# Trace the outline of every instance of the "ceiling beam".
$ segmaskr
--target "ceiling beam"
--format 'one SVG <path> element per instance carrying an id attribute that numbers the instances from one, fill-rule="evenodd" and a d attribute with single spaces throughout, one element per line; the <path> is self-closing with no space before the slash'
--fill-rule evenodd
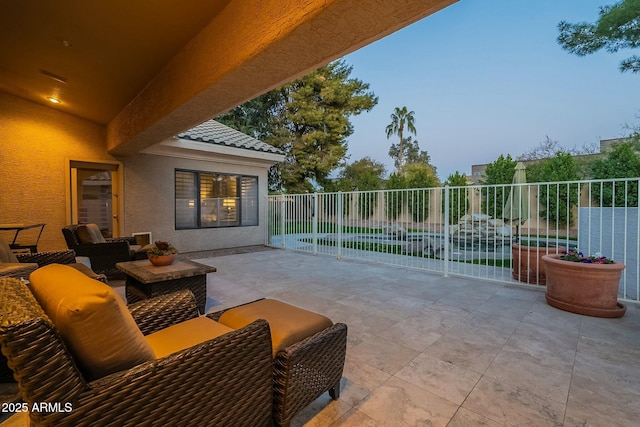
<path id="1" fill-rule="evenodd" d="M 130 155 L 197 125 L 263 93 L 287 82 L 427 16 L 458 0 L 245 0 L 237 2 L 231 2 L 192 40 L 167 65 L 107 126 L 107 144 L 109 152 L 117 156 Z"/>

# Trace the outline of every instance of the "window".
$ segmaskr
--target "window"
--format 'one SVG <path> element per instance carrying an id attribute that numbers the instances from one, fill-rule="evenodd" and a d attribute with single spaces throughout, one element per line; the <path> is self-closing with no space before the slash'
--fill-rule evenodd
<path id="1" fill-rule="evenodd" d="M 175 194 L 176 229 L 204 228 L 258 225 L 258 177 L 223 174 L 222 173 L 176 170 L 175 175 Z"/>

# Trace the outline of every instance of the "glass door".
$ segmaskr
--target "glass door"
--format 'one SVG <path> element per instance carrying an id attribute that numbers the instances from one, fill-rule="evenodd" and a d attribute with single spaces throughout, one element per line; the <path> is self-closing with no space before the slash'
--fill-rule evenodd
<path id="1" fill-rule="evenodd" d="M 104 237 L 113 237 L 118 235 L 119 225 L 119 215 L 117 185 L 119 176 L 117 164 L 106 164 L 71 161 L 71 211 L 73 224 L 94 223 L 98 225 Z"/>

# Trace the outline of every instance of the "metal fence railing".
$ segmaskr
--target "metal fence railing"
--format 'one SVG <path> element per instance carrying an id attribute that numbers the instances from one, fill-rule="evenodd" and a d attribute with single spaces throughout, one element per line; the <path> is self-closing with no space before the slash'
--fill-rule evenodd
<path id="1" fill-rule="evenodd" d="M 577 249 L 587 255 L 600 254 L 626 264 L 620 283 L 620 300 L 640 302 L 640 249 L 638 201 L 639 178 L 625 179 L 453 187 L 325 193 L 272 195 L 267 198 L 267 245 L 286 249 L 422 269 L 446 275 L 452 274 L 513 283 L 544 284 L 544 269 L 538 256 L 524 256 L 533 252 L 556 253 L 568 249 Z"/>

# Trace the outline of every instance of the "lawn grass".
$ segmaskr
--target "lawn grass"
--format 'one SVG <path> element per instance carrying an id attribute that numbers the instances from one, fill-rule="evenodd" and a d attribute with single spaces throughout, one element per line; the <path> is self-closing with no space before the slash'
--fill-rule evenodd
<path id="1" fill-rule="evenodd" d="M 361 250 L 389 254 L 403 255 L 424 258 L 437 259 L 435 256 L 421 253 L 406 253 L 403 249 L 402 245 L 386 244 L 372 242 L 342 241 L 342 248 Z M 503 259 L 481 258 L 483 259 L 463 260 L 451 260 L 454 262 L 461 262 L 478 265 L 485 265 L 504 268 L 511 268 L 512 263 L 510 259 Z M 316 244 L 324 246 L 337 246 L 337 240 L 331 239 L 318 239 Z M 308 243 L 313 243 L 313 238 L 304 238 L 299 240 Z"/>
<path id="2" fill-rule="evenodd" d="M 305 221 L 303 222 L 290 222 L 285 225 L 285 234 L 290 234 L 311 233 L 313 229 L 313 223 L 309 221 Z M 382 234 L 382 228 L 347 226 L 341 226 L 342 233 Z M 318 233 L 335 233 L 339 232 L 337 224 L 330 222 L 318 222 Z M 273 222 L 271 230 L 273 235 L 282 234 L 281 228 L 281 224 Z"/>

